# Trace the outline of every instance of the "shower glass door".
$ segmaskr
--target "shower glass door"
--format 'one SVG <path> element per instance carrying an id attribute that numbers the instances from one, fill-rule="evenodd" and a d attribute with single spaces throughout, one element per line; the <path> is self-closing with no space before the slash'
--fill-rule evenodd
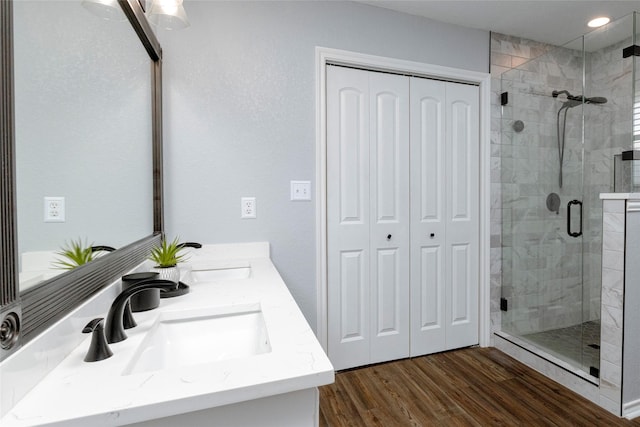
<path id="1" fill-rule="evenodd" d="M 598 368 L 599 325 L 597 337 L 590 337 L 586 331 L 590 326 L 591 317 L 586 306 L 584 269 L 585 251 L 585 203 L 584 188 L 585 154 L 584 150 L 583 53 L 581 38 L 579 49 L 574 45 L 557 48 L 502 75 L 502 93 L 508 93 L 508 103 L 502 107 L 501 161 L 503 241 L 503 277 L 502 296 L 506 302 L 506 311 L 502 311 L 502 330 L 528 342 L 564 362 L 588 372 Z"/>
<path id="2" fill-rule="evenodd" d="M 633 149 L 633 128 L 634 58 L 625 58 L 622 51 L 633 43 L 633 13 L 561 47 L 550 48 L 546 53 L 518 67 L 504 72 L 501 77 L 501 90 L 503 95 L 501 134 L 502 267 L 502 330 L 568 365 L 594 378 L 599 376 L 602 257 L 602 204 L 599 193 L 628 192 L 634 175 L 617 169 L 622 151 Z"/>

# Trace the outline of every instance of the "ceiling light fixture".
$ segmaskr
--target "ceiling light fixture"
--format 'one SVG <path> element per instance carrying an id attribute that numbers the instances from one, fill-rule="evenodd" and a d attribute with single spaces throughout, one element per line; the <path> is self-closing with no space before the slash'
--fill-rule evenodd
<path id="1" fill-rule="evenodd" d="M 183 6 L 183 0 L 152 0 L 151 5 L 147 12 L 147 16 L 150 22 L 160 28 L 168 30 L 178 30 L 190 26 L 190 24 Z"/>
<path id="2" fill-rule="evenodd" d="M 119 21 L 127 20 L 122 9 L 116 0 L 82 0 L 81 5 L 87 10 L 96 16 L 106 20 Z"/>
<path id="3" fill-rule="evenodd" d="M 587 25 L 592 28 L 596 28 L 605 25 L 610 22 L 610 18 L 606 17 L 598 17 L 589 21 Z"/>

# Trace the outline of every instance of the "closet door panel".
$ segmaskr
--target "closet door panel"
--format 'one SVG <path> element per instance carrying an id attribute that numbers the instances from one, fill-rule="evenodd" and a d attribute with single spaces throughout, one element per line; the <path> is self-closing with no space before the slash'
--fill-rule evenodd
<path id="1" fill-rule="evenodd" d="M 368 73 L 363 71 L 336 67 L 327 67 L 327 177 L 327 229 L 328 233 L 327 250 L 328 276 L 328 351 L 335 368 L 341 369 L 370 363 L 369 349 L 371 340 L 370 323 L 370 254 L 369 231 L 370 227 L 369 180 L 369 112 Z"/>
<path id="2" fill-rule="evenodd" d="M 471 213 L 470 209 L 472 184 L 471 179 L 472 166 L 471 165 L 471 158 L 472 144 L 477 141 L 471 139 L 471 106 L 466 102 L 460 100 L 456 100 L 449 105 L 449 112 L 450 144 L 451 154 L 450 158 L 451 204 L 451 217 L 453 221 L 469 221 Z M 477 184 L 477 180 L 474 180 L 473 184 Z"/>
<path id="3" fill-rule="evenodd" d="M 444 176 L 443 153 L 444 153 L 442 129 L 443 111 L 442 93 L 439 98 L 432 96 L 425 96 L 419 100 L 419 141 L 419 170 L 420 210 L 420 222 L 439 223 L 442 219 L 443 206 L 442 199 L 442 193 Z M 437 92 L 433 95 L 438 96 Z"/>
<path id="4" fill-rule="evenodd" d="M 379 337 L 401 333 L 402 326 L 400 320 L 400 314 L 402 311 L 402 301 L 399 300 L 399 264 L 400 258 L 398 249 L 381 249 L 377 251 L 377 265 L 378 269 L 377 274 L 378 281 L 376 313 L 375 318 L 376 322 L 375 333 Z"/>
<path id="5" fill-rule="evenodd" d="M 371 363 L 407 357 L 409 353 L 410 330 L 408 305 L 409 295 L 409 175 L 407 164 L 409 156 L 409 82 L 407 77 L 382 73 L 371 72 L 369 78 L 370 110 L 370 209 L 373 215 L 370 232 L 370 251 L 374 255 L 371 260 L 371 306 L 374 311 L 371 321 L 372 336 L 371 351 Z"/>
<path id="6" fill-rule="evenodd" d="M 339 288 L 340 308 L 340 343 L 366 340 L 367 336 L 367 329 L 368 318 L 366 317 L 367 311 L 362 302 L 364 294 L 366 296 L 366 284 L 364 279 L 367 277 L 365 270 L 366 261 L 364 255 L 365 251 L 349 251 L 348 250 L 340 252 L 340 284 Z"/>
<path id="7" fill-rule="evenodd" d="M 404 190 L 401 185 L 405 184 L 402 174 L 402 162 L 407 160 L 401 158 L 406 131 L 400 128 L 403 124 L 401 114 L 407 114 L 401 110 L 401 103 L 406 100 L 401 99 L 400 94 L 385 92 L 375 94 L 372 115 L 373 136 L 375 145 L 372 158 L 372 170 L 375 174 L 371 177 L 375 180 L 373 199 L 377 202 L 375 208 L 377 223 L 398 223 L 402 221 L 404 196 Z"/>
<path id="8" fill-rule="evenodd" d="M 362 225 L 365 221 L 364 216 L 367 212 L 367 202 L 368 198 L 366 181 L 368 168 L 364 143 L 367 132 L 363 127 L 366 111 L 363 110 L 366 94 L 361 92 L 354 88 L 347 87 L 339 91 L 338 97 L 339 109 L 339 133 L 337 141 L 338 168 L 339 180 L 338 186 L 339 196 L 339 212 L 341 224 L 351 223 L 355 225 Z"/>
<path id="9" fill-rule="evenodd" d="M 411 318 L 411 355 L 415 356 L 441 351 L 445 344 L 446 335 L 444 271 L 445 254 L 444 247 L 446 230 L 445 223 L 444 183 L 446 170 L 445 159 L 445 116 L 446 94 L 444 82 L 411 77 L 411 122 L 410 126 L 411 142 L 410 166 L 411 172 L 411 294 L 410 298 Z"/>
<path id="10" fill-rule="evenodd" d="M 441 351 L 444 345 L 446 336 L 445 319 L 445 307 L 443 303 L 445 295 L 442 266 L 443 258 L 440 247 L 423 246 L 421 250 L 420 280 L 419 305 L 420 313 L 412 313 L 412 317 L 420 317 L 412 323 L 412 356 L 416 356 Z"/>
<path id="11" fill-rule="evenodd" d="M 445 191 L 449 196 L 446 205 L 446 240 L 445 245 L 447 249 L 446 278 L 447 336 L 445 350 L 478 344 L 479 339 L 478 319 L 479 193 L 479 96 L 477 87 L 463 84 L 446 83 L 446 127 L 447 167 L 449 171 Z"/>

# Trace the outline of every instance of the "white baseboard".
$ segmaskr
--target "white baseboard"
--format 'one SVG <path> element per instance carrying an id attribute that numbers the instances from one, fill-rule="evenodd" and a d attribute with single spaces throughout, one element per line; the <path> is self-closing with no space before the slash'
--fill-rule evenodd
<path id="1" fill-rule="evenodd" d="M 623 417 L 630 420 L 640 416 L 640 399 L 623 404 L 622 413 Z"/>

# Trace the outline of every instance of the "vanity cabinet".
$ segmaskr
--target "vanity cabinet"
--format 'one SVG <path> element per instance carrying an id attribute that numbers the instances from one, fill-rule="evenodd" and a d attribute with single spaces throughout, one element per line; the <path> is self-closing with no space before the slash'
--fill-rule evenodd
<path id="1" fill-rule="evenodd" d="M 166 427 L 187 426 L 196 427 L 203 426 L 246 427 L 313 427 L 318 426 L 319 403 L 319 392 L 317 388 L 303 390 L 219 407 L 158 419 L 140 423 L 130 424 L 131 427 Z"/>

